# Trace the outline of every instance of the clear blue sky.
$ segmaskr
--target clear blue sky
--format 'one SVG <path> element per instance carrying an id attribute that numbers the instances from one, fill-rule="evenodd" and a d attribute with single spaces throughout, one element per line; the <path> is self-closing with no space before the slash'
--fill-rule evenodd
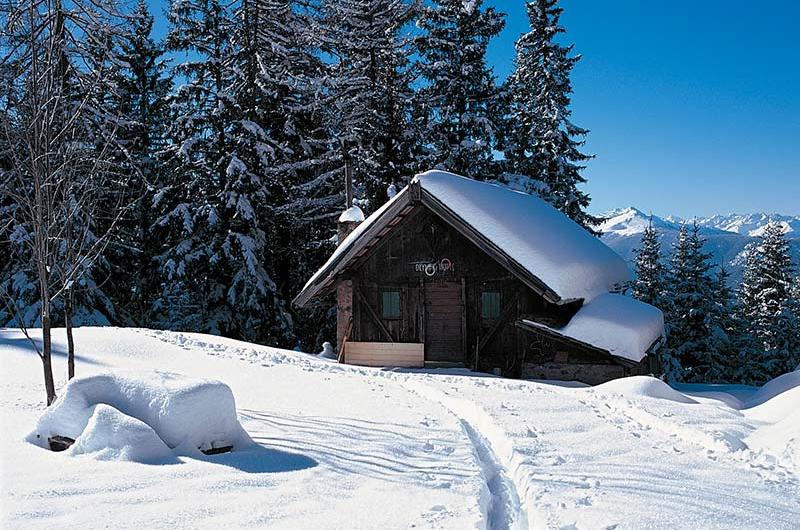
<path id="1" fill-rule="evenodd" d="M 800 3 L 795 0 L 704 0 L 700 2 L 665 0 L 561 0 L 566 38 L 584 58 L 574 70 L 573 116 L 575 123 L 590 130 L 586 150 L 596 155 L 586 171 L 593 212 L 632 205 L 659 215 L 675 214 L 686 217 L 715 213 L 764 211 L 800 215 Z M 513 66 L 514 40 L 529 27 L 523 0 L 485 0 L 508 14 L 506 30 L 490 45 L 489 58 L 499 76 L 504 78 Z M 157 33 L 164 32 L 163 8 L 167 0 L 149 0 L 157 17 Z"/>
<path id="2" fill-rule="evenodd" d="M 677 214 L 685 217 L 714 213 L 765 211 L 800 215 L 800 3 L 795 0 L 705 0 L 701 1 L 633 0 L 562 0 L 562 24 L 567 28 L 566 42 L 572 42 L 583 58 L 574 71 L 573 117 L 576 124 L 591 129 L 586 150 L 597 155 L 586 172 L 593 211 L 632 205 L 657 214 Z M 506 0 L 491 2 L 508 15 L 506 31 L 491 45 L 490 58 L 498 75 L 505 76 L 513 66 L 513 42 L 528 26 L 523 0 Z"/>

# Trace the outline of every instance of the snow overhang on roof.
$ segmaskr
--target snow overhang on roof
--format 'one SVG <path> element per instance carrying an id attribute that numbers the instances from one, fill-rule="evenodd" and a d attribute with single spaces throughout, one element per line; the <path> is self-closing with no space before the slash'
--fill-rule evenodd
<path id="1" fill-rule="evenodd" d="M 662 311 L 650 305 L 621 294 L 606 293 L 595 298 L 581 308 L 566 326 L 559 329 L 552 328 L 543 324 L 527 320 L 521 321 L 521 327 L 542 331 L 568 338 L 604 351 L 615 357 L 637 363 L 659 346 L 664 335 L 664 321 Z"/>
<path id="2" fill-rule="evenodd" d="M 396 223 L 396 218 L 409 212 L 417 200 L 433 211 L 534 290 L 553 303 L 576 299 L 590 300 L 630 279 L 630 272 L 623 259 L 603 243 L 545 201 L 535 196 L 510 190 L 500 185 L 477 181 L 442 171 L 429 171 L 415 176 L 411 183 L 365 220 L 342 242 L 322 268 L 312 276 L 294 302 L 301 307 L 319 293 L 331 287 L 335 277 L 353 259 L 362 255 Z"/>

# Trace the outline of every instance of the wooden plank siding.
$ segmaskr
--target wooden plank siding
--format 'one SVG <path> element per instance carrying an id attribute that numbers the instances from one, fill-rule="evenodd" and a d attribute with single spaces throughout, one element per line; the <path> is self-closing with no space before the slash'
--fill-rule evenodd
<path id="1" fill-rule="evenodd" d="M 424 367 L 424 343 L 353 342 L 347 341 L 345 345 L 345 359 L 347 364 L 377 367 Z"/>
<path id="2" fill-rule="evenodd" d="M 478 343 L 491 331 L 492 336 L 482 344 L 477 366 L 478 370 L 489 371 L 499 368 L 505 375 L 520 376 L 522 372 L 521 358 L 525 351 L 527 335 L 515 328 L 514 321 L 522 315 L 534 315 L 549 323 L 566 322 L 580 304 L 554 304 L 530 288 L 448 223 L 422 205 L 408 211 L 385 236 L 360 257 L 351 262 L 341 277 L 351 280 L 355 294 L 353 298 L 353 329 L 349 340 L 359 342 L 422 343 L 426 345 L 425 361 L 462 363 L 470 367 L 476 367 L 475 353 Z M 510 311 L 502 323 L 481 318 L 480 298 L 483 291 L 500 291 L 501 306 Z M 381 316 L 381 292 L 385 290 L 398 290 L 401 294 L 401 314 L 399 318 L 387 319 Z M 452 267 L 429 275 L 417 264 L 440 264 L 444 258 Z"/>
<path id="3" fill-rule="evenodd" d="M 406 197 L 403 206 L 392 205 L 398 215 L 371 230 L 369 241 L 350 251 L 353 257 L 338 269 L 334 278 L 319 282 L 334 281 L 338 289 L 339 336 L 348 335 L 343 345 L 344 363 L 368 366 L 422 367 L 427 362 L 462 363 L 467 367 L 487 372 L 499 371 L 504 376 L 529 378 L 572 379 L 595 383 L 634 373 L 645 368 L 612 359 L 609 353 L 586 344 L 577 344 L 516 326 L 524 318 L 558 329 L 566 324 L 583 304 L 581 300 L 555 300 L 547 290 L 520 277 L 487 252 L 486 242 L 465 236 L 451 220 L 443 219 L 427 205 Z M 499 293 L 500 316 L 481 312 L 481 297 L 486 292 Z M 384 291 L 400 292 L 399 316 L 393 301 L 391 311 L 383 311 L 382 303 Z M 488 298 L 497 304 L 497 297 Z"/>
<path id="4" fill-rule="evenodd" d="M 464 303 L 462 299 L 462 285 L 460 281 L 446 281 L 442 282 L 426 282 L 424 294 L 426 328 L 428 333 L 424 342 L 426 347 L 426 360 L 440 362 L 464 362 L 466 353 L 463 349 L 462 325 L 463 307 Z"/>

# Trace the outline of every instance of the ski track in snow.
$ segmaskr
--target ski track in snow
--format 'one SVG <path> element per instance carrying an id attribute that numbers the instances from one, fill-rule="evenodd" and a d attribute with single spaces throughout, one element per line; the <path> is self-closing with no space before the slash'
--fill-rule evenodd
<path id="1" fill-rule="evenodd" d="M 444 393 L 417 382 L 403 381 L 402 385 L 414 393 L 429 400 L 439 403 L 459 420 L 466 435 L 474 447 L 475 457 L 481 469 L 487 488 L 488 496 L 488 506 L 483 502 L 488 530 L 524 530 L 528 528 L 526 512 L 521 503 L 517 485 L 508 472 L 512 464 L 510 456 L 502 457 L 494 445 L 510 445 L 510 441 L 497 429 L 491 429 L 495 432 L 481 432 L 481 425 L 492 421 L 486 412 L 481 409 L 473 402 L 450 397 Z"/>
<path id="2" fill-rule="evenodd" d="M 511 443 L 494 424 L 490 416 L 472 401 L 450 397 L 445 393 L 415 380 L 413 375 L 397 372 L 362 368 L 325 362 L 321 369 L 328 371 L 353 371 L 367 373 L 390 380 L 406 390 L 437 404 L 458 420 L 465 436 L 473 447 L 474 456 L 486 486 L 484 499 L 480 499 L 487 530 L 525 530 L 529 528 L 526 510 L 522 506 L 516 483 L 507 471 L 512 465 L 511 458 L 513 454 Z M 201 339 L 179 333 L 164 333 L 159 331 L 141 330 L 140 332 L 191 350 L 200 349 L 214 355 L 209 349 L 218 351 L 225 356 L 234 356 L 242 360 L 269 366 L 275 355 L 274 351 L 261 351 L 257 346 L 232 349 L 218 345 L 209 344 Z M 279 354 L 282 361 L 291 360 L 297 364 L 313 363 L 315 359 L 296 359 Z M 507 457 L 502 458 L 495 446 L 505 445 Z M 486 424 L 491 426 L 490 432 L 486 432 Z"/>

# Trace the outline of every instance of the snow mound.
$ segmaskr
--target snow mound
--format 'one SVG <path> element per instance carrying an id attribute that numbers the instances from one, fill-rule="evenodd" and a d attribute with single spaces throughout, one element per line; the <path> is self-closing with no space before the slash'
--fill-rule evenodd
<path id="1" fill-rule="evenodd" d="M 125 415 L 111 406 L 100 404 L 93 407 L 93 412 L 84 430 L 69 450 L 69 454 L 75 455 L 84 454 L 90 454 L 98 460 L 119 460 L 146 463 L 162 462 L 172 457 L 173 453 L 170 449 L 148 425 L 134 418 Z"/>
<path id="2" fill-rule="evenodd" d="M 330 342 L 325 341 L 322 346 L 322 351 L 317 355 L 321 358 L 328 359 L 337 359 L 337 356 Z"/>
<path id="3" fill-rule="evenodd" d="M 565 327 L 558 331 L 562 334 L 609 351 L 613 355 L 638 362 L 646 355 L 648 350 L 662 335 L 664 328 L 663 314 L 659 309 L 624 295 L 608 293 L 599 296 L 582 307 Z"/>
<path id="4" fill-rule="evenodd" d="M 786 392 L 794 389 L 800 387 L 800 371 L 794 371 L 782 375 L 764 384 L 747 402 L 744 408 L 749 408 L 756 407 L 769 401 Z M 800 400 L 795 404 L 800 405 Z M 796 397 L 800 398 L 800 394 Z"/>
<path id="5" fill-rule="evenodd" d="M 358 206 L 354 205 L 344 211 L 340 216 L 338 220 L 340 222 L 360 222 L 364 221 L 365 217 L 363 212 Z"/>
<path id="6" fill-rule="evenodd" d="M 632 398 L 638 398 L 643 397 L 667 400 L 687 404 L 696 404 L 696 401 L 681 393 L 675 390 L 661 380 L 647 376 L 633 376 L 613 380 L 603 384 L 593 387 L 594 390 L 610 393 L 619 394 L 625 397 Z"/>
<path id="7" fill-rule="evenodd" d="M 48 447 L 48 438 L 58 435 L 77 439 L 83 434 L 93 415 L 97 404 L 106 404 L 150 427 L 165 444 L 179 454 L 195 454 L 199 451 L 228 446 L 238 449 L 253 443 L 238 421 L 233 394 L 228 386 L 218 381 L 188 378 L 174 374 L 158 371 L 132 374 L 102 374 L 70 381 L 57 401 L 45 411 L 39 420 L 35 430 L 28 436 L 27 440 L 43 447 Z"/>
<path id="8" fill-rule="evenodd" d="M 758 429 L 745 440 L 751 448 L 779 456 L 784 465 L 800 470 L 800 372 L 794 371 L 778 377 L 762 386 L 745 405 L 743 412 L 748 418 L 769 423 Z"/>

